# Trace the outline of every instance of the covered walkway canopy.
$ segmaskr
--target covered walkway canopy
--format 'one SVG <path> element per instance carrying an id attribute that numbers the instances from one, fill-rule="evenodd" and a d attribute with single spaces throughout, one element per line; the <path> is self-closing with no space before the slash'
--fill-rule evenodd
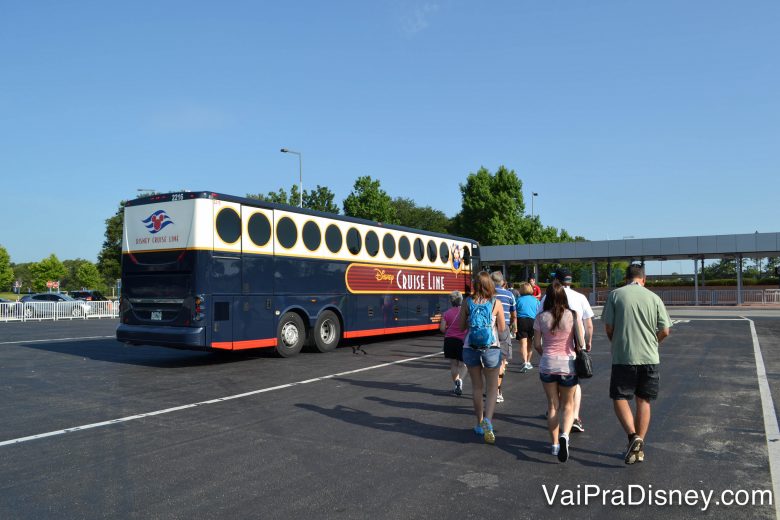
<path id="1" fill-rule="evenodd" d="M 481 263 L 488 265 L 501 265 L 506 274 L 509 265 L 533 266 L 533 273 L 538 273 L 538 263 L 592 262 L 593 295 L 596 288 L 596 262 L 607 262 L 609 272 L 612 261 L 660 261 L 690 259 L 694 261 L 695 288 L 698 295 L 698 262 L 707 259 L 735 258 L 737 262 L 737 280 L 738 304 L 742 304 L 742 258 L 759 258 L 780 256 L 780 233 L 757 233 L 741 234 L 595 241 L 481 247 Z"/>

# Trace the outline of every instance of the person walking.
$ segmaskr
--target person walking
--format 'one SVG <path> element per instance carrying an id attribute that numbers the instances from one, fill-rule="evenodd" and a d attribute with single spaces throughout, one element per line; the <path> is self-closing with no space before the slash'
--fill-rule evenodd
<path id="1" fill-rule="evenodd" d="M 534 339 L 534 348 L 540 355 L 539 372 L 548 403 L 547 415 L 548 429 L 552 442 L 551 453 L 558 456 L 559 462 L 566 462 L 569 457 L 570 447 L 569 436 L 574 419 L 574 390 L 578 383 L 574 362 L 576 357 L 575 346 L 575 334 L 580 344 L 584 343 L 580 320 L 575 311 L 569 308 L 567 296 L 563 287 L 557 279 L 547 288 L 542 310 L 537 316 L 534 323 L 535 334 Z"/>
<path id="2" fill-rule="evenodd" d="M 531 362 L 534 336 L 534 322 L 540 308 L 540 302 L 533 295 L 533 290 L 530 283 L 525 282 L 520 285 L 519 292 L 519 296 L 516 300 L 517 316 L 517 338 L 520 344 L 520 352 L 523 359 L 523 366 L 519 369 L 522 374 L 534 368 Z"/>
<path id="3" fill-rule="evenodd" d="M 570 308 L 575 311 L 582 321 L 585 339 L 584 347 L 586 351 L 590 352 L 592 344 L 593 330 L 592 320 L 594 313 L 588 301 L 587 297 L 571 288 L 573 278 L 571 272 L 568 268 L 562 267 L 556 271 L 555 277 L 564 287 Z M 572 427 L 573 431 L 580 432 L 584 432 L 584 426 L 580 415 L 582 399 L 582 393 L 581 386 L 578 384 L 575 389 L 574 402 L 574 422 Z"/>
<path id="4" fill-rule="evenodd" d="M 444 343 L 443 347 L 444 357 L 450 360 L 450 368 L 453 385 L 452 393 L 457 396 L 461 396 L 463 387 L 463 378 L 466 373 L 466 367 L 462 358 L 464 340 L 467 330 L 461 329 L 459 326 L 458 318 L 463 297 L 460 291 L 454 291 L 450 294 L 451 308 L 443 314 L 440 324 L 440 330 L 444 335 Z"/>
<path id="5" fill-rule="evenodd" d="M 468 330 L 464 341 L 463 360 L 467 367 L 472 387 L 474 412 L 477 418 L 477 424 L 474 428 L 475 433 L 483 436 L 485 443 L 495 444 L 495 437 L 492 421 L 498 390 L 498 372 L 501 362 L 501 350 L 498 340 L 499 334 L 505 327 L 502 304 L 495 296 L 495 287 L 488 273 L 482 270 L 476 277 L 472 294 L 461 307 L 459 318 L 459 328 Z M 483 379 L 484 378 L 485 399 L 483 403 Z"/>
<path id="6" fill-rule="evenodd" d="M 499 370 L 498 381 L 497 403 L 504 402 L 502 387 L 507 365 L 512 359 L 512 339 L 516 326 L 516 315 L 515 298 L 511 291 L 506 288 L 506 283 L 503 275 L 501 271 L 495 271 L 491 273 L 491 278 L 496 288 L 496 298 L 501 302 L 503 309 L 503 316 L 505 323 L 505 330 L 499 332 L 499 343 L 502 353 L 501 365 Z"/>
<path id="7" fill-rule="evenodd" d="M 646 279 L 643 265 L 631 264 L 626 273 L 627 285 L 612 291 L 607 298 L 602 317 L 612 350 L 612 367 L 610 383 L 610 397 L 613 401 L 614 411 L 629 439 L 624 458 L 626 465 L 645 461 L 644 448 L 651 417 L 651 402 L 657 398 L 659 390 L 660 372 L 659 345 L 670 333 L 671 322 L 662 300 L 654 293 L 644 287 Z M 636 411 L 633 415 L 629 402 L 636 395 Z"/>
<path id="8" fill-rule="evenodd" d="M 532 295 L 539 301 L 541 300 L 542 296 L 541 292 L 541 288 L 536 284 L 536 280 L 534 277 L 530 277 L 528 281 L 532 288 Z"/>

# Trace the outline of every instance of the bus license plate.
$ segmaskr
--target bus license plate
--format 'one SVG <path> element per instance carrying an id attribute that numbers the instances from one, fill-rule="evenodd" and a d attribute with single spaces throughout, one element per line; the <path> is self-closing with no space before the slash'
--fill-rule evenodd
<path id="1" fill-rule="evenodd" d="M 152 311 L 151 314 L 151 320 L 155 320 L 158 321 L 162 320 L 162 311 Z"/>

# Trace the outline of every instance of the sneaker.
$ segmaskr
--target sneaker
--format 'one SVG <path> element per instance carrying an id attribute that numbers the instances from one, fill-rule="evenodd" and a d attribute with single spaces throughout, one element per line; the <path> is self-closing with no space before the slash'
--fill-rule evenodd
<path id="1" fill-rule="evenodd" d="M 569 449 L 568 442 L 569 440 L 567 435 L 561 435 L 559 438 L 560 448 L 557 454 L 559 461 L 563 463 L 567 461 L 569 457 Z"/>
<path id="2" fill-rule="evenodd" d="M 453 393 L 457 396 L 461 396 L 462 394 L 462 388 L 463 384 L 462 380 L 459 379 L 455 381 L 455 385 L 453 391 Z"/>
<path id="3" fill-rule="evenodd" d="M 477 435 L 482 436 L 484 435 L 484 431 L 481 425 L 479 424 L 473 428 L 474 433 Z"/>
<path id="4" fill-rule="evenodd" d="M 579 418 L 575 418 L 573 422 L 572 427 L 572 431 L 580 432 L 584 432 L 584 427 L 581 420 Z"/>
<path id="5" fill-rule="evenodd" d="M 502 393 L 498 393 L 497 396 L 496 402 L 498 403 L 502 403 L 504 402 L 504 398 Z"/>
<path id="6" fill-rule="evenodd" d="M 526 369 L 527 370 L 531 370 L 533 369 L 533 365 L 529 362 L 524 365 Z"/>
<path id="7" fill-rule="evenodd" d="M 553 456 L 557 456 L 559 454 L 560 446 L 559 444 L 553 444 L 551 448 L 551 453 Z"/>
<path id="8" fill-rule="evenodd" d="M 643 450 L 639 450 L 641 451 L 637 452 L 637 462 L 641 463 L 645 461 L 644 460 L 645 455 Z"/>
<path id="9" fill-rule="evenodd" d="M 522 373 L 526 373 L 528 371 L 527 364 L 527 363 L 520 367 L 519 372 Z"/>
<path id="10" fill-rule="evenodd" d="M 639 453 L 643 451 L 644 442 L 642 438 L 638 435 L 634 435 L 629 443 L 624 459 L 625 463 L 630 465 L 638 462 L 639 458 Z"/>
<path id="11" fill-rule="evenodd" d="M 488 418 L 484 418 L 480 425 L 484 432 L 484 439 L 485 443 L 490 444 L 495 444 L 495 436 L 492 424 Z"/>

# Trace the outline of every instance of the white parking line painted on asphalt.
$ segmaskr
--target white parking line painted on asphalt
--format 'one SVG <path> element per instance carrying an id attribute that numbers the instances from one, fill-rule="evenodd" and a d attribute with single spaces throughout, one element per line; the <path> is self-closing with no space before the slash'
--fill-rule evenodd
<path id="1" fill-rule="evenodd" d="M 772 481 L 776 518 L 780 519 L 780 475 L 780 431 L 773 401 L 769 386 L 762 354 L 753 320 L 742 317 L 749 322 L 753 344 L 756 367 L 762 406 L 770 469 Z"/>
<path id="2" fill-rule="evenodd" d="M 418 360 L 443 355 L 442 351 L 437 353 L 375 365 L 301 381 L 265 388 L 228 396 L 145 413 L 94 423 L 8 440 L 0 442 L 0 447 L 17 444 L 39 439 L 126 422 L 152 416 L 160 415 L 197 407 L 246 397 L 254 395 L 311 383 L 362 372 Z"/>
<path id="3" fill-rule="evenodd" d="M 5 342 L 0 342 L 0 345 L 15 344 L 39 343 L 44 342 L 55 342 L 68 341 L 83 340 L 100 339 L 115 338 L 115 335 L 110 335 L 108 336 L 94 336 L 86 337 L 64 338 L 41 339 L 37 340 L 25 340 Z"/>

